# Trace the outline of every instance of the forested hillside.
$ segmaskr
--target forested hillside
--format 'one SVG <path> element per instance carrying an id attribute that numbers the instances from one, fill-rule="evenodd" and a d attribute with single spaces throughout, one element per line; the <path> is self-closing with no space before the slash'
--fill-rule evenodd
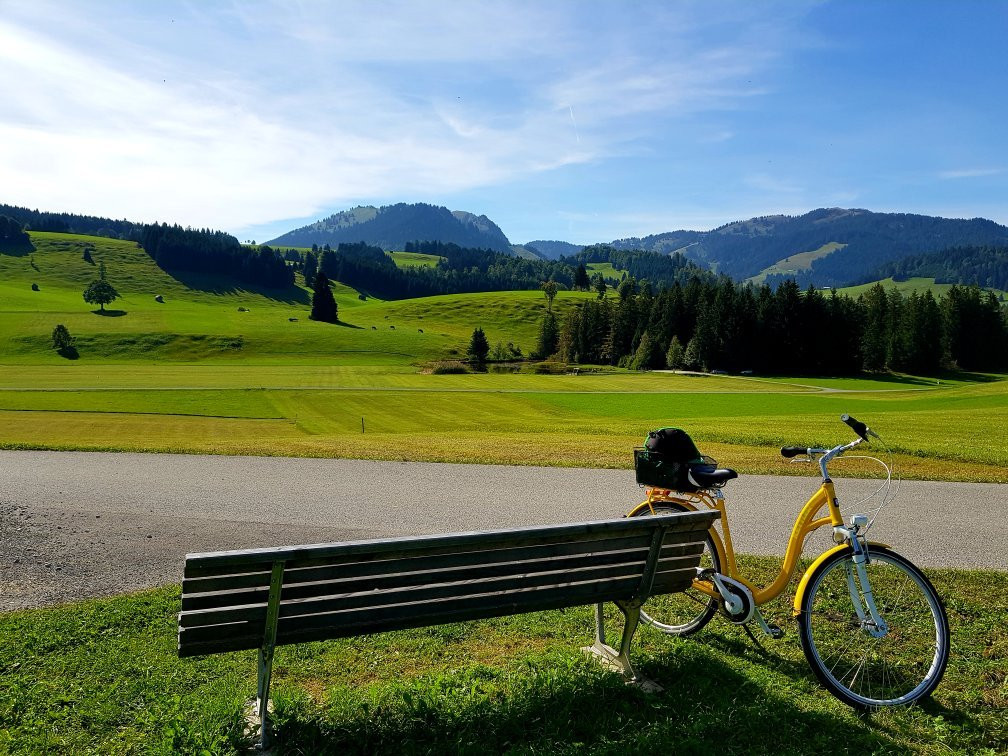
<path id="1" fill-rule="evenodd" d="M 63 213 L 53 213 L 0 204 L 0 217 L 8 217 L 24 228 L 36 231 L 90 235 L 137 242 L 164 271 L 206 274 L 232 279 L 243 284 L 278 289 L 293 285 L 293 272 L 280 254 L 265 246 L 254 249 L 241 245 L 235 237 L 220 231 L 183 228 L 179 225 L 134 223 L 130 221 Z"/>
<path id="2" fill-rule="evenodd" d="M 558 324 L 548 312 L 544 317 L 538 349 L 540 355 L 556 353 L 561 360 L 620 365 L 638 369 L 670 367 L 705 370 L 754 371 L 764 374 L 805 375 L 844 375 L 887 370 L 931 375 L 950 368 L 989 371 L 1008 369 L 1008 315 L 995 296 L 973 287 L 954 287 L 939 301 L 927 292 L 906 297 L 877 285 L 857 300 L 834 292 L 826 294 L 812 287 L 803 292 L 790 280 L 773 290 L 768 286 L 737 285 L 727 278 L 692 277 L 683 285 L 679 283 L 655 292 L 629 278 L 620 283 L 616 296 L 584 302 Z"/>
<path id="3" fill-rule="evenodd" d="M 538 240 L 527 242 L 524 246 L 532 249 L 541 257 L 548 259 L 557 259 L 561 257 L 571 257 L 575 255 L 583 249 L 585 245 L 578 245 L 563 241 L 557 241 Z"/>
<path id="4" fill-rule="evenodd" d="M 338 213 L 309 225 L 286 233 L 269 242 L 270 245 L 305 247 L 361 242 L 390 251 L 403 249 L 406 243 L 418 240 L 453 243 L 461 247 L 489 249 L 506 254 L 511 253 L 511 244 L 501 230 L 485 216 L 419 203 L 415 204 L 400 203 L 379 208 L 368 206 Z"/>
<path id="5" fill-rule="evenodd" d="M 0 204 L 0 215 L 12 218 L 27 230 L 81 234 L 137 241 L 143 224 L 136 223 L 126 220 L 115 220 L 107 218 L 67 213 L 46 212 L 10 205 Z"/>
<path id="6" fill-rule="evenodd" d="M 740 280 L 754 276 L 775 263 L 793 255 L 813 251 L 831 243 L 846 245 L 812 262 L 809 269 L 793 275 L 768 276 L 766 281 L 773 286 L 788 278 L 794 277 L 800 286 L 840 286 L 863 281 L 883 263 L 959 245 L 1008 246 L 1008 227 L 983 219 L 950 219 L 910 214 L 876 213 L 865 210 L 832 208 L 818 210 L 799 216 L 767 216 L 729 224 L 708 232 L 678 231 L 644 237 L 618 240 L 610 245 L 622 249 L 645 249 L 666 253 L 680 251 L 690 259 Z"/>
<path id="7" fill-rule="evenodd" d="M 1008 247 L 971 247 L 955 247 L 934 253 L 914 256 L 882 266 L 867 280 L 875 280 L 889 277 L 901 281 L 915 277 L 934 278 L 936 283 L 963 283 L 988 288 L 1008 290 Z"/>

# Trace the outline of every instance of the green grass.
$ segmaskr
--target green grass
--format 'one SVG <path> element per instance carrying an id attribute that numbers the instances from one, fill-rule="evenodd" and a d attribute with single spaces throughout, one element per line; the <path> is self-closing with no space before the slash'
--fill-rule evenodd
<path id="1" fill-rule="evenodd" d="M 953 284 L 942 284 L 936 283 L 934 278 L 913 277 L 903 281 L 895 281 L 891 277 L 875 282 L 837 289 L 839 293 L 844 293 L 855 298 L 864 293 L 878 283 L 887 289 L 896 289 L 906 296 L 915 291 L 919 294 L 929 289 L 935 297 L 943 296 L 952 288 Z M 1006 294 L 1006 292 L 994 289 L 995 294 Z"/>
<path id="2" fill-rule="evenodd" d="M 606 280 L 612 282 L 619 282 L 626 271 L 615 268 L 611 263 L 607 262 L 605 263 L 586 263 L 586 269 L 590 276 L 600 272 Z"/>
<path id="3" fill-rule="evenodd" d="M 901 474 L 916 478 L 1008 482 L 1008 445 L 998 421 L 1008 409 L 1008 382 L 1001 376 L 958 375 L 940 379 L 894 376 L 871 378 L 781 378 L 639 374 L 613 369 L 583 375 L 428 375 L 424 366 L 463 356 L 474 326 L 483 327 L 490 342 L 512 342 L 529 352 L 546 304 L 541 291 L 449 295 L 401 301 L 362 300 L 348 286 L 335 286 L 341 324 L 333 325 L 309 321 L 309 292 L 298 286 L 281 291 L 233 289 L 218 279 L 169 276 L 131 242 L 32 232 L 33 254 L 0 256 L 0 448 L 93 449 L 316 456 L 519 464 L 630 467 L 631 450 L 651 427 L 684 425 L 707 453 L 745 473 L 800 473 L 808 468 L 781 463 L 775 447 L 785 444 L 834 444 L 850 435 L 836 420 L 845 411 L 868 422 L 894 446 Z M 82 301 L 81 293 L 98 269 L 81 258 L 86 245 L 108 268 L 108 278 L 123 295 L 103 317 Z M 51 350 L 50 335 L 55 324 L 64 323 L 77 339 L 78 359 L 68 360 Z M 594 293 L 560 292 L 553 306 L 561 314 Z"/>
<path id="4" fill-rule="evenodd" d="M 818 686 L 803 659 L 787 600 L 768 605 L 768 618 L 786 628 L 787 635 L 758 652 L 739 630 L 718 617 L 696 639 L 673 640 L 642 626 L 631 653 L 637 669 L 666 687 L 663 694 L 645 694 L 583 657 L 578 648 L 592 641 L 593 617 L 590 607 L 281 648 L 276 653 L 273 690 L 279 738 L 285 753 L 671 753 L 830 752 L 999 753 L 1008 748 L 1008 634 L 1002 621 L 1008 609 L 1008 574 L 931 569 L 929 574 L 947 604 L 952 634 L 952 658 L 933 700 L 916 707 L 860 717 Z M 0 753 L 229 753 L 245 747 L 239 713 L 255 691 L 255 654 L 251 652 L 178 660 L 175 650 L 179 589 L 175 586 L 140 594 L 0 615 Z M 749 557 L 743 567 L 764 579 L 776 568 L 776 560 Z"/>
<path id="5" fill-rule="evenodd" d="M 439 262 L 446 258 L 436 255 L 421 253 L 399 252 L 389 252 L 388 254 L 393 260 L 399 268 L 412 267 L 436 267 Z"/>
<path id="6" fill-rule="evenodd" d="M 814 250 L 795 254 L 781 260 L 766 268 L 756 275 L 747 280 L 758 285 L 763 283 L 768 275 L 781 274 L 794 274 L 798 272 L 810 270 L 813 262 L 847 246 L 845 243 L 829 242 Z"/>

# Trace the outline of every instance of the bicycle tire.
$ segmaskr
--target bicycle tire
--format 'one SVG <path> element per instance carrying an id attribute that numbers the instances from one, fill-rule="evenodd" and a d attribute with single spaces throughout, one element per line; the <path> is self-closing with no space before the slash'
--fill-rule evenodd
<path id="1" fill-rule="evenodd" d="M 650 597 L 641 607 L 641 621 L 666 634 L 684 637 L 692 635 L 704 627 L 713 617 L 720 606 L 719 600 L 709 596 L 694 588 L 688 588 L 686 591 Z M 716 571 L 721 572 L 720 562 L 712 539 L 708 533 L 705 537 L 705 549 L 700 562 L 702 567 L 712 567 Z M 656 514 L 664 512 L 686 512 L 691 510 L 670 501 L 652 505 Z M 648 509 L 643 509 L 634 516 L 650 516 L 652 512 Z"/>
<path id="2" fill-rule="evenodd" d="M 854 607 L 850 585 L 858 591 L 858 581 L 849 582 L 848 574 L 853 568 L 851 549 L 838 552 L 819 565 L 810 577 L 798 618 L 801 645 L 814 674 L 829 692 L 855 709 L 868 710 L 912 704 L 930 695 L 941 680 L 948 662 L 950 643 L 947 615 L 941 599 L 923 572 L 907 559 L 885 547 L 870 547 L 865 567 L 878 611 L 889 627 L 887 635 L 875 639 L 868 631 L 869 621 L 861 621 Z"/>

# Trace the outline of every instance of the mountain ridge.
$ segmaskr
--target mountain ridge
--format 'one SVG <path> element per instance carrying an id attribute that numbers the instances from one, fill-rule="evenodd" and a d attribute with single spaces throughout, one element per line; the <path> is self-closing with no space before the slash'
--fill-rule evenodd
<path id="1" fill-rule="evenodd" d="M 682 230 L 616 240 L 610 245 L 618 249 L 641 249 L 670 254 L 677 251 L 697 263 L 738 280 L 755 277 L 793 256 L 806 254 L 833 245 L 832 251 L 813 260 L 804 270 L 766 275 L 764 279 L 772 284 L 793 277 L 800 285 L 837 286 L 859 281 L 885 263 L 920 254 L 933 253 L 956 246 L 1008 246 L 1008 228 L 984 218 L 954 219 L 905 213 L 878 213 L 864 209 L 820 208 L 801 215 L 768 215 L 732 222 L 706 232 Z"/>
<path id="2" fill-rule="evenodd" d="M 360 206 L 334 214 L 308 225 L 292 230 L 269 241 L 268 245 L 303 247 L 333 245 L 341 243 L 365 242 L 388 251 L 402 250 L 409 241 L 439 241 L 469 248 L 481 248 L 509 254 L 513 253 L 511 243 L 498 226 L 485 215 L 478 215 L 465 211 L 451 211 L 444 207 L 420 203 L 398 203 L 377 208 L 373 206 Z"/>

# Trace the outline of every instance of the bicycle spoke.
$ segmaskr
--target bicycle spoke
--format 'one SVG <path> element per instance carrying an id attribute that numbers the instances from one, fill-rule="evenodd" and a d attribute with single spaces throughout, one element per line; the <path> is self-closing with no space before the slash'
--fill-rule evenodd
<path id="1" fill-rule="evenodd" d="M 868 583 L 854 582 L 858 590 L 853 591 L 847 580 L 850 558 L 839 553 L 832 563 L 825 563 L 809 588 L 810 592 L 799 618 L 803 648 L 816 673 L 829 689 L 848 703 L 870 707 L 911 701 L 930 691 L 939 680 L 947 659 L 947 627 L 940 604 L 930 585 L 899 557 L 887 552 L 875 554 L 866 567 Z M 871 617 L 866 615 L 864 624 L 856 618 L 852 600 L 863 600 L 863 589 L 871 589 L 880 617 L 886 621 L 889 630 L 881 636 L 872 635 Z"/>

